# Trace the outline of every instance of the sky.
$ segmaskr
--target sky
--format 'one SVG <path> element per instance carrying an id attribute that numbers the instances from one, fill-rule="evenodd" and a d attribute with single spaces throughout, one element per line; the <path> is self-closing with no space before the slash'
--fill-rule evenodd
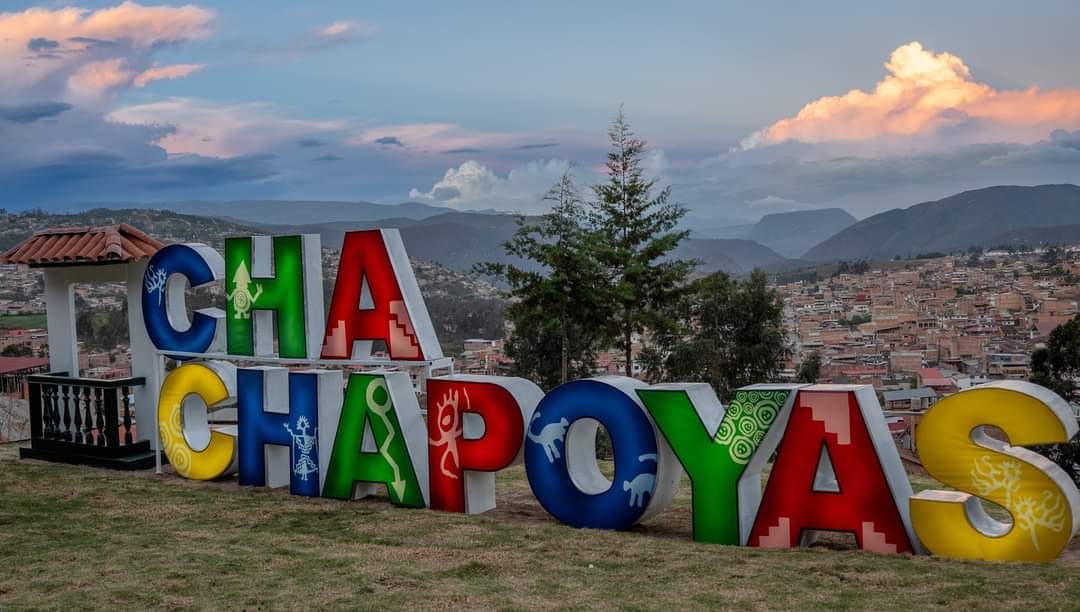
<path id="1" fill-rule="evenodd" d="M 545 211 L 544 192 L 569 169 L 584 190 L 602 178 L 608 126 L 620 108 L 649 147 L 644 168 L 697 218 L 718 224 L 751 221 L 772 212 L 839 206 L 860 217 L 989 185 L 1080 182 L 1080 36 L 1080 2 L 760 2 L 750 6 L 711 2 L 510 2 L 198 1 L 188 4 L 0 1 L 0 208 L 67 207 L 84 203 L 251 199 L 417 201 L 464 210 Z"/>

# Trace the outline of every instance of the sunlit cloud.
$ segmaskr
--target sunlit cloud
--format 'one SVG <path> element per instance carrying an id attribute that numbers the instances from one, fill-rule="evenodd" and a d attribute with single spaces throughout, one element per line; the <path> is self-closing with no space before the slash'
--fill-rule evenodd
<path id="1" fill-rule="evenodd" d="M 224 104 L 192 98 L 174 97 L 160 101 L 123 107 L 115 110 L 108 115 L 109 121 L 138 125 L 167 125 L 173 129 L 156 143 L 171 155 L 190 154 L 219 157 L 254 154 L 279 143 L 317 134 L 338 131 L 346 127 L 346 122 L 341 120 L 312 120 L 292 118 L 273 105 L 261 103 Z"/>
<path id="2" fill-rule="evenodd" d="M 137 88 L 145 87 L 150 81 L 165 80 L 172 80 L 185 77 L 206 67 L 202 64 L 175 64 L 177 65 L 159 66 L 154 66 L 142 72 L 134 78 L 133 85 Z"/>
<path id="3" fill-rule="evenodd" d="M 378 31 L 378 27 L 374 24 L 362 21 L 343 20 L 335 22 L 325 27 L 319 29 L 317 33 L 321 38 L 329 40 L 341 41 L 347 39 L 351 40 L 366 39 L 371 37 Z"/>
<path id="4" fill-rule="evenodd" d="M 109 91 L 132 86 L 140 86 L 158 78 L 176 78 L 192 73 L 191 66 L 155 68 L 151 60 L 155 51 L 163 47 L 203 39 L 210 34 L 214 12 L 195 6 L 145 6 L 128 1 L 114 7 L 95 10 L 68 7 L 59 9 L 32 8 L 24 11 L 0 13 L 0 89 L 11 98 L 53 98 L 69 96 L 76 101 L 86 102 Z"/>
<path id="5" fill-rule="evenodd" d="M 474 131 L 452 123 L 418 123 L 368 127 L 361 130 L 354 134 L 347 140 L 347 144 L 355 146 L 395 144 L 405 152 L 422 152 L 475 151 L 496 148 L 511 148 L 524 136 L 514 133 Z"/>
<path id="6" fill-rule="evenodd" d="M 810 143 L 898 139 L 902 140 L 927 136 L 942 136 L 958 143 L 1005 141 L 1030 143 L 1045 137 L 1052 129 L 1080 127 L 1080 90 L 1041 90 L 1036 87 L 1020 90 L 999 90 L 974 79 L 969 68 L 961 58 L 947 52 L 935 53 L 915 41 L 894 50 L 885 66 L 888 73 L 870 92 L 856 89 L 840 96 L 827 96 L 806 104 L 795 116 L 783 119 L 743 140 L 742 149 L 791 140 Z"/>

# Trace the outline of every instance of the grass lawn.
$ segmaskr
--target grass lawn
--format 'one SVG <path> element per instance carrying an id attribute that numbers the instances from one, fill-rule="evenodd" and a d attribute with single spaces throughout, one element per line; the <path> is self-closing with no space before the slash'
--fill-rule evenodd
<path id="1" fill-rule="evenodd" d="M 520 466 L 499 475 L 497 510 L 475 517 L 391 507 L 384 497 L 350 502 L 292 497 L 284 491 L 238 487 L 235 482 L 197 483 L 171 475 L 133 474 L 17 460 L 16 445 L 1 445 L 0 458 L 0 608 L 85 608 L 140 609 L 148 607 L 251 608 L 625 608 L 658 609 L 737 607 L 761 609 L 790 608 L 928 609 L 1080 609 L 1080 551 L 1075 543 L 1056 564 L 1012 564 L 953 561 L 928 557 L 888 556 L 822 547 L 782 552 L 690 542 L 689 485 L 685 480 L 674 506 L 645 524 L 623 533 L 572 529 L 554 522 L 533 499 Z"/>
<path id="2" fill-rule="evenodd" d="M 23 329 L 34 329 L 46 327 L 46 314 L 40 314 L 12 315 L 6 315 L 0 316 L 0 330 Z"/>

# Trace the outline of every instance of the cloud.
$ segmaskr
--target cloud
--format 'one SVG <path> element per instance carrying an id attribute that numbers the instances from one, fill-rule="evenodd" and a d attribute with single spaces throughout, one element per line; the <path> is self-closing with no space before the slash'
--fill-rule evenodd
<path id="1" fill-rule="evenodd" d="M 243 41 L 223 41 L 220 46 L 223 54 L 234 54 L 251 60 L 277 62 L 297 59 L 307 55 L 332 49 L 365 43 L 378 33 L 379 25 L 370 22 L 355 20 L 342 20 L 295 35 L 286 35 L 275 41 L 254 43 Z"/>
<path id="2" fill-rule="evenodd" d="M 375 35 L 378 30 L 378 26 L 369 22 L 344 20 L 335 22 L 317 31 L 317 37 L 329 44 L 333 45 L 364 41 Z"/>
<path id="3" fill-rule="evenodd" d="M 870 150 L 858 143 L 841 142 L 812 144 L 790 141 L 773 145 L 726 152 L 706 160 L 670 165 L 664 176 L 674 187 L 674 198 L 691 207 L 695 216 L 756 219 L 766 212 L 779 212 L 807 207 L 841 207 L 860 217 L 896 207 L 907 207 L 923 201 L 935 200 L 966 190 L 1002 184 L 1028 185 L 1080 182 L 1080 150 L 1070 147 L 1078 143 L 1069 132 L 1059 131 L 1034 143 L 977 143 L 949 147 Z"/>
<path id="4" fill-rule="evenodd" d="M 783 119 L 743 140 L 741 146 L 745 149 L 792 140 L 810 143 L 877 140 L 881 141 L 900 140 L 906 145 L 922 137 L 942 137 L 931 141 L 938 146 L 942 140 L 953 143 L 1008 141 L 1032 143 L 1056 127 L 1080 127 L 1080 90 L 1041 90 L 1035 87 L 1022 90 L 999 90 L 973 79 L 969 67 L 958 57 L 947 52 L 935 53 L 915 41 L 894 50 L 885 66 L 888 73 L 870 92 L 856 89 L 840 96 L 823 97 L 804 106 L 795 116 Z"/>
<path id="5" fill-rule="evenodd" d="M 297 145 L 302 148 L 313 148 L 326 146 L 327 143 L 321 140 L 314 138 L 308 138 L 297 141 Z"/>
<path id="6" fill-rule="evenodd" d="M 440 152 L 490 149 L 499 147 L 508 148 L 522 137 L 518 134 L 506 133 L 476 132 L 451 123 L 421 123 L 417 124 L 401 124 L 366 128 L 355 133 L 347 140 L 347 144 L 354 146 L 379 145 L 382 140 L 392 138 L 401 143 L 403 149 L 408 149 L 414 152 Z"/>
<path id="7" fill-rule="evenodd" d="M 75 71 L 68 80 L 68 98 L 77 100 L 87 103 L 113 89 L 130 84 L 136 78 L 137 73 L 127 68 L 125 59 L 115 58 L 85 64 Z"/>
<path id="8" fill-rule="evenodd" d="M 465 147 L 461 148 L 451 149 L 441 152 L 447 154 L 474 154 L 481 153 L 484 151 L 481 149 Z"/>
<path id="9" fill-rule="evenodd" d="M 308 120 L 291 118 L 272 105 L 264 103 L 223 104 L 194 98 L 172 97 L 160 101 L 122 107 L 108 114 L 109 120 L 122 123 L 142 125 L 167 125 L 175 128 L 156 142 L 170 154 L 194 154 L 216 157 L 228 157 L 258 153 L 273 145 L 322 132 L 333 132 L 346 128 L 346 123 L 339 120 Z"/>
<path id="10" fill-rule="evenodd" d="M 559 143 L 529 143 L 515 146 L 513 150 L 530 150 L 550 148 L 559 146 Z"/>
<path id="11" fill-rule="evenodd" d="M 135 77 L 132 84 L 137 88 L 145 87 L 149 82 L 159 80 L 172 80 L 185 77 L 206 67 L 204 64 L 175 64 L 177 65 L 159 66 L 156 65 L 142 72 Z"/>
<path id="12" fill-rule="evenodd" d="M 313 162 L 332 162 L 341 161 L 345 159 L 339 155 L 328 154 L 312 159 Z"/>
<path id="13" fill-rule="evenodd" d="M 61 45 L 57 41 L 43 37 L 36 37 L 30 39 L 27 44 L 27 49 L 35 53 L 58 48 Z"/>
<path id="14" fill-rule="evenodd" d="M 376 144 L 386 146 L 395 146 L 402 147 L 404 146 L 400 139 L 394 136 L 385 136 L 375 139 L 374 142 Z"/>
<path id="15" fill-rule="evenodd" d="M 1050 142 L 1060 147 L 1080 150 L 1080 130 L 1071 132 L 1059 129 L 1053 131 L 1050 135 Z"/>
<path id="16" fill-rule="evenodd" d="M 73 108 L 71 104 L 60 102 L 39 102 L 13 106 L 0 106 L 0 119 L 16 123 L 32 123 L 39 120 L 55 117 Z"/>
<path id="17" fill-rule="evenodd" d="M 178 78 L 194 71 L 190 65 L 158 67 L 152 62 L 154 54 L 166 47 L 203 39 L 209 35 L 214 13 L 193 5 L 178 6 L 145 6 L 128 1 L 113 7 L 94 10 L 70 7 L 58 9 L 32 8 L 19 12 L 0 13 L 0 89 L 8 99 L 23 101 L 38 99 L 57 99 L 86 104 L 103 102 L 108 94 L 128 87 L 139 86 L 160 78 Z"/>
<path id="18" fill-rule="evenodd" d="M 506 211 L 533 213 L 546 211 L 549 207 L 542 199 L 547 192 L 570 167 L 570 162 L 563 160 L 537 160 L 514 168 L 504 177 L 477 161 L 470 160 L 455 168 L 448 169 L 442 179 L 433 184 L 427 192 L 413 188 L 408 195 L 410 199 L 433 202 L 459 209 L 494 209 Z"/>

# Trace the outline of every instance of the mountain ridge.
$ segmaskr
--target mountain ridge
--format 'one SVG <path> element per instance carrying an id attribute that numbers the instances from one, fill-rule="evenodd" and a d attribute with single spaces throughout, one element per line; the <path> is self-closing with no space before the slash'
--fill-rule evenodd
<path id="1" fill-rule="evenodd" d="M 864 219 L 838 232 L 807 251 L 803 258 L 812 261 L 825 261 L 859 259 L 885 259 L 931 252 L 949 252 L 975 246 L 990 246 L 997 237 L 1013 231 L 1056 227 L 1061 225 L 1080 224 L 1080 186 L 1069 184 L 1031 186 L 1002 185 L 966 191 L 937 200 L 919 203 L 907 208 L 889 210 Z"/>
<path id="2" fill-rule="evenodd" d="M 758 242 L 789 258 L 800 257 L 817 244 L 859 221 L 843 208 L 822 208 L 769 214 L 764 216 L 751 227 L 745 238 Z"/>

